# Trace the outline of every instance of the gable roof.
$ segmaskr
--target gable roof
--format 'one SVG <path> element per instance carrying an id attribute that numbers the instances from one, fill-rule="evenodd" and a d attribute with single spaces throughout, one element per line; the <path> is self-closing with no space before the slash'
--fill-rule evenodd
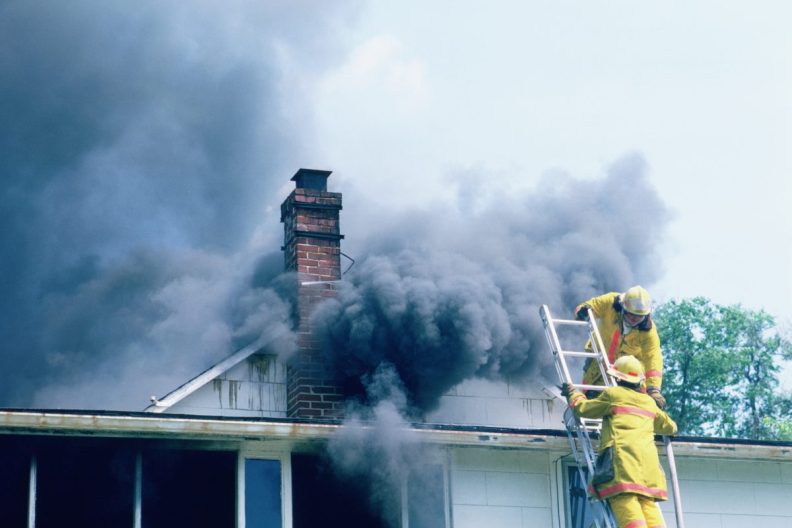
<path id="1" fill-rule="evenodd" d="M 172 391 L 160 399 L 152 396 L 152 404 L 145 408 L 143 412 L 156 413 L 162 413 L 166 411 L 171 407 L 205 385 L 226 372 L 258 351 L 262 350 L 262 344 L 258 341 L 241 349 L 232 355 L 207 369 L 198 375 Z"/>

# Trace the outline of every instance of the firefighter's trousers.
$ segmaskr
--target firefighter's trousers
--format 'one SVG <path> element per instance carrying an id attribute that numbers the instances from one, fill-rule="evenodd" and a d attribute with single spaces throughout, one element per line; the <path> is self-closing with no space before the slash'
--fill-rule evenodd
<path id="1" fill-rule="evenodd" d="M 624 493 L 612 497 L 608 499 L 609 504 L 617 522 L 619 528 L 666 528 L 663 516 L 658 504 L 653 500 L 643 496 L 630 493 Z"/>

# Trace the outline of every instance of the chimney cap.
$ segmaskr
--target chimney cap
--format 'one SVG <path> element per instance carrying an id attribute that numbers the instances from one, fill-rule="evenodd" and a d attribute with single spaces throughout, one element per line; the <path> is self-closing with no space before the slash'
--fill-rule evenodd
<path id="1" fill-rule="evenodd" d="M 327 191 L 327 179 L 333 171 L 301 168 L 300 168 L 291 179 L 291 180 L 296 182 L 296 188 L 303 188 L 323 191 Z"/>

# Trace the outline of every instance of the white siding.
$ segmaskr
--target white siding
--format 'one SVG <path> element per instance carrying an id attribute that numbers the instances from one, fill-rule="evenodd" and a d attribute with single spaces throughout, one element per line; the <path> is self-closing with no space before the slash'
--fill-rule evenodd
<path id="1" fill-rule="evenodd" d="M 565 405 L 550 396 L 538 386 L 523 387 L 515 384 L 478 379 L 466 381 L 455 387 L 441 398 L 439 408 L 427 417 L 427 422 L 496 426 L 504 427 L 527 428 L 558 429 L 562 428 L 562 417 Z"/>
<path id="2" fill-rule="evenodd" d="M 170 408 L 167 413 L 224 416 L 257 417 L 286 417 L 286 377 L 284 365 L 271 355 L 253 355 L 194 392 Z"/>
<path id="3" fill-rule="evenodd" d="M 701 528 L 743 528 L 747 527 L 776 528 L 792 528 L 792 483 L 789 479 L 792 462 L 692 458 L 682 457 L 677 459 L 682 502 L 685 514 L 686 525 Z M 665 502 L 661 504 L 669 528 L 675 528 L 676 524 L 672 502 Z"/>
<path id="4" fill-rule="evenodd" d="M 532 451 L 485 449 L 456 449 L 453 453 L 451 476 L 451 498 L 454 528 L 511 528 L 552 527 L 554 515 L 551 480 L 552 466 L 551 456 L 548 452 Z"/>
<path id="5" fill-rule="evenodd" d="M 555 496 L 555 463 L 562 454 L 530 450 L 513 450 L 478 448 L 457 448 L 452 451 L 451 477 L 450 481 L 453 524 L 454 528 L 544 528 L 557 527 L 564 498 Z M 677 458 L 686 526 L 698 528 L 792 528 L 792 461 L 774 461 L 681 457 Z M 676 528 L 673 501 L 660 503 L 669 528 Z"/>

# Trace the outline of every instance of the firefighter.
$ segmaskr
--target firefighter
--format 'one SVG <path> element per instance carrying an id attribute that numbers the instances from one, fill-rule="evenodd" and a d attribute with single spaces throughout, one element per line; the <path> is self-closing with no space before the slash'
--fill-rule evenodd
<path id="1" fill-rule="evenodd" d="M 595 471 L 588 490 L 602 499 L 607 499 L 619 528 L 661 528 L 666 526 L 657 501 L 667 500 L 667 487 L 654 439 L 655 434 L 672 435 L 678 430 L 675 422 L 662 410 L 658 408 L 653 399 L 642 391 L 641 385 L 645 378 L 641 363 L 635 357 L 627 355 L 618 359 L 607 372 L 617 379 L 617 386 L 606 388 L 597 398 L 589 399 L 570 384 L 563 384 L 562 393 L 577 416 L 589 418 L 603 418 L 601 434 Z"/>
<path id="2" fill-rule="evenodd" d="M 611 292 L 585 301 L 576 307 L 575 314 L 578 319 L 587 319 L 588 309 L 592 309 L 611 365 L 619 358 L 628 355 L 636 357 L 642 365 L 646 378 L 646 390 L 660 409 L 666 409 L 666 401 L 661 392 L 663 363 L 658 333 L 651 316 L 652 302 L 649 293 L 642 286 L 634 286 L 623 293 Z M 603 385 L 601 373 L 596 362 L 589 360 L 584 369 L 583 384 Z M 588 342 L 586 348 L 590 350 L 592 346 Z"/>

